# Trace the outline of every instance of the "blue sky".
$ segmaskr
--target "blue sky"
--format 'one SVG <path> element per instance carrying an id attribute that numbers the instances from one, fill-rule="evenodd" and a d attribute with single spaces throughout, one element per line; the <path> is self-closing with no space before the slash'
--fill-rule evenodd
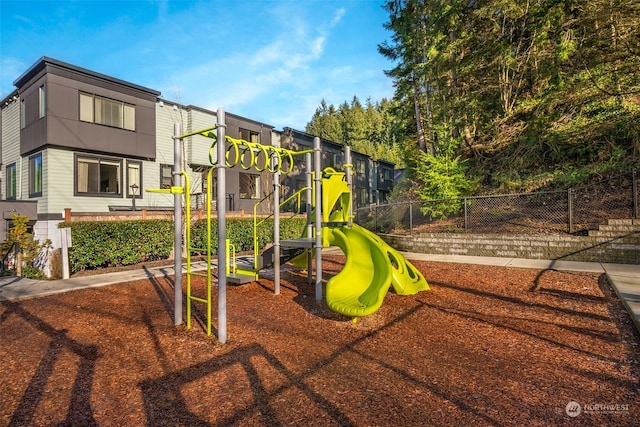
<path id="1" fill-rule="evenodd" d="M 383 74 L 392 64 L 377 52 L 377 45 L 391 38 L 382 25 L 389 19 L 382 7 L 383 1 L 367 0 L 229 0 L 181 1 L 177 0 L 93 1 L 88 0 L 58 1 L 0 0 L 0 100 L 14 90 L 13 82 L 43 55 L 160 91 L 165 99 L 215 110 L 220 107 L 227 111 L 270 124 L 281 130 L 285 126 L 303 130 L 322 100 L 336 106 L 357 96 L 362 102 L 393 97 L 392 81 Z"/>

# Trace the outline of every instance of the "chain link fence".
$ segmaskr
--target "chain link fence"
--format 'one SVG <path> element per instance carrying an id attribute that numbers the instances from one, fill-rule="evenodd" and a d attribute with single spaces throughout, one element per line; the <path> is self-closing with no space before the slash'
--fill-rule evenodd
<path id="1" fill-rule="evenodd" d="M 446 199 L 427 201 L 411 201 L 358 208 L 355 213 L 355 219 L 357 223 L 378 233 L 401 234 L 461 232 L 484 233 L 518 233 L 522 234 L 563 233 L 580 234 L 606 223 L 610 219 L 622 219 L 639 218 L 639 184 L 636 170 L 589 185 L 562 191 L 467 197 L 459 199 Z M 442 211 L 442 205 L 461 207 L 456 212 L 444 218 L 432 216 L 428 213 Z"/>

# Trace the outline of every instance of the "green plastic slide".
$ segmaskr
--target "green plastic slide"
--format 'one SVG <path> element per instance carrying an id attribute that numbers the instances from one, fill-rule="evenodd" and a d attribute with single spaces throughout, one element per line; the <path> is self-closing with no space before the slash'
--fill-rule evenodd
<path id="1" fill-rule="evenodd" d="M 390 286 L 400 295 L 410 295 L 429 288 L 425 278 L 401 253 L 395 250 L 374 233 L 354 223 L 348 227 L 351 199 L 351 191 L 346 181 L 344 172 L 337 172 L 331 168 L 327 168 L 323 171 L 322 184 L 322 221 L 329 225 L 322 228 L 323 246 L 337 246 L 341 248 L 346 257 L 345 265 L 340 273 L 328 280 L 326 287 L 326 302 L 330 309 L 338 313 L 355 318 L 372 314 L 379 309 Z M 295 265 L 302 268 L 308 267 L 306 253 L 291 260 Z M 316 216 L 315 208 L 311 216 Z"/>
<path id="2" fill-rule="evenodd" d="M 330 309 L 338 313 L 355 318 L 365 316 L 373 313 L 379 309 L 390 286 L 393 286 L 395 293 L 403 295 L 410 295 L 430 288 L 422 274 L 400 253 L 384 242 L 379 236 L 353 223 L 351 228 L 346 226 L 333 228 L 329 228 L 328 239 L 329 245 L 340 247 L 346 257 L 346 264 L 340 273 L 328 280 L 326 287 L 326 300 Z"/>

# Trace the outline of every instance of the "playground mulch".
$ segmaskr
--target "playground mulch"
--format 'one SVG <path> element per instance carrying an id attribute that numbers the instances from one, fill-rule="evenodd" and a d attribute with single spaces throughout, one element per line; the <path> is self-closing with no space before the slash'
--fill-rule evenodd
<path id="1" fill-rule="evenodd" d="M 198 304 L 191 330 L 173 324 L 173 278 L 149 279 L 34 299 L 0 304 L 0 426 L 198 426 L 259 425 L 334 426 L 587 425 L 632 426 L 640 419 L 640 338 L 603 275 L 414 261 L 433 289 L 409 297 L 389 293 L 379 312 L 354 322 L 328 310 L 323 302 L 316 302 L 314 286 L 307 283 L 306 273 L 284 267 L 281 294 L 273 295 L 273 283 L 267 276 L 256 283 L 228 289 L 228 342 L 222 345 L 203 331 L 204 309 Z M 344 257 L 325 258 L 325 279 L 343 267 Z M 205 292 L 200 280 L 195 281 L 198 294 Z"/>

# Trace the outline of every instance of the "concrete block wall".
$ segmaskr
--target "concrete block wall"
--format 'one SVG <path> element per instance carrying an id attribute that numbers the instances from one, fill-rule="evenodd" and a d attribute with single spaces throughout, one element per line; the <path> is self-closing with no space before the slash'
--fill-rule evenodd
<path id="1" fill-rule="evenodd" d="M 379 235 L 389 244 L 397 250 L 431 254 L 482 256 L 534 259 L 544 259 L 628 264 L 640 264 L 640 219 L 626 219 L 624 220 L 609 220 L 608 224 L 601 226 L 599 230 L 589 232 L 588 236 L 578 236 L 557 234 L 541 235 L 486 234 L 429 233 L 411 236 L 404 236 L 383 234 Z"/>

